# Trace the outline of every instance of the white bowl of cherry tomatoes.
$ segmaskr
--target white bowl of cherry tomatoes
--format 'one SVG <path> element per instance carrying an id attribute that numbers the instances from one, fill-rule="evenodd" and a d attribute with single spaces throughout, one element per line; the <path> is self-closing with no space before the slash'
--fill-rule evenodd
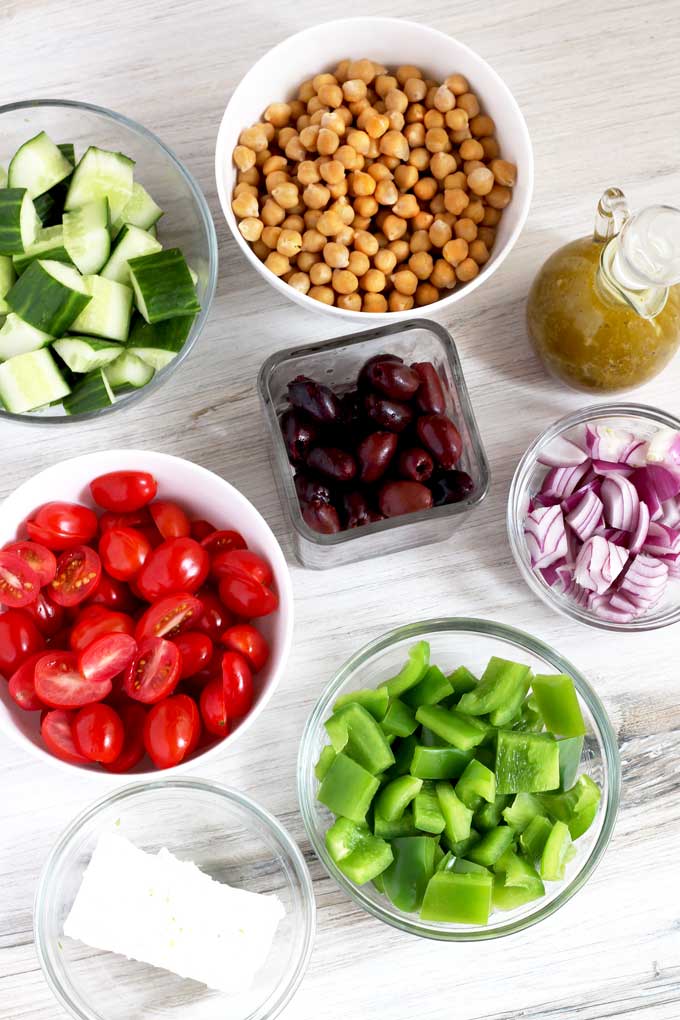
<path id="1" fill-rule="evenodd" d="M 275 690 L 289 655 L 293 624 L 293 595 L 287 564 L 275 536 L 254 506 L 227 481 L 188 460 L 149 451 L 122 450 L 81 456 L 49 467 L 18 488 L 0 507 L 0 678 L 0 729 L 23 748 L 62 767 L 92 770 L 104 775 L 146 776 L 159 770 L 178 772 L 223 753 L 253 723 Z"/>

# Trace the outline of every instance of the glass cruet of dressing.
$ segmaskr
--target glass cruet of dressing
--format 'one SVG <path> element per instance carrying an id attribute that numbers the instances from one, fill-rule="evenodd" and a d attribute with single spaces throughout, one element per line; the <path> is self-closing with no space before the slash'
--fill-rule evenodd
<path id="1" fill-rule="evenodd" d="M 583 391 L 601 393 L 629 390 L 652 379 L 667 365 L 680 344 L 680 209 L 662 205 L 650 206 L 631 216 L 624 194 L 617 187 L 606 189 L 598 204 L 593 236 L 576 240 L 557 250 L 542 266 L 531 287 L 527 308 L 527 326 L 532 345 L 549 372 L 570 386 Z"/>

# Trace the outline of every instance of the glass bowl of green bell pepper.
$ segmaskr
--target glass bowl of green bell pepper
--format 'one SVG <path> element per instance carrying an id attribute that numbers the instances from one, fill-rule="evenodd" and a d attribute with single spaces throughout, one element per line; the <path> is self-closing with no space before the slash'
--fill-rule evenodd
<path id="1" fill-rule="evenodd" d="M 363 647 L 340 668 L 315 706 L 304 731 L 298 761 L 298 797 L 307 834 L 326 871 L 362 908 L 382 921 L 412 934 L 444 941 L 474 941 L 515 933 L 549 916 L 572 897 L 592 875 L 612 835 L 620 798 L 620 764 L 615 733 L 602 703 L 582 673 L 555 650 L 524 632 L 486 620 L 454 618 L 424 621 L 394 630 Z"/>

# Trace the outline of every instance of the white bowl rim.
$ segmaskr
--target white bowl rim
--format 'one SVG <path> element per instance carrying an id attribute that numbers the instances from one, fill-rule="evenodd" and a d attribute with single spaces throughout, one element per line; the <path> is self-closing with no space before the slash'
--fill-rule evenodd
<path id="1" fill-rule="evenodd" d="M 228 752 L 236 744 L 236 739 L 250 728 L 268 703 L 280 682 L 290 655 L 294 623 L 294 599 L 289 567 L 277 538 L 260 512 L 236 487 L 216 473 L 190 460 L 170 454 L 135 448 L 118 448 L 111 450 L 84 454 L 53 464 L 27 479 L 0 504 L 0 514 L 4 515 L 16 500 L 24 486 L 63 470 L 70 465 L 90 461 L 99 466 L 93 475 L 102 473 L 102 459 L 113 455 L 134 458 L 152 458 L 171 464 L 179 461 L 190 466 L 199 477 L 215 479 L 230 493 L 230 497 L 262 525 L 273 541 L 272 556 L 279 597 L 279 612 L 283 614 L 284 634 L 279 656 L 279 664 L 261 698 L 237 729 L 225 738 L 188 761 L 164 770 L 149 768 L 142 772 L 117 774 L 98 769 L 93 765 L 78 765 L 62 761 L 27 738 L 9 721 L 0 716 L 0 731 L 20 747 L 42 761 L 69 773 L 73 777 L 77 771 L 112 785 L 119 785 L 123 782 L 136 783 L 176 776 L 193 770 L 215 760 Z"/>
<path id="2" fill-rule="evenodd" d="M 290 287 L 264 267 L 230 219 L 227 210 L 231 211 L 231 196 L 227 194 L 222 170 L 226 159 L 231 162 L 231 153 L 226 153 L 224 140 L 232 106 L 251 74 L 263 60 L 282 50 L 295 40 L 304 47 L 311 36 L 320 31 L 332 31 L 340 25 L 355 24 L 364 31 L 370 25 L 370 30 L 397 24 L 438 39 L 453 43 L 473 59 L 483 65 L 514 111 L 523 146 L 526 151 L 526 167 L 522 166 L 522 173 L 527 179 L 526 195 L 519 209 L 518 220 L 503 248 L 499 249 L 473 280 L 426 307 L 427 314 L 435 314 L 452 305 L 474 291 L 500 267 L 514 247 L 526 223 L 533 195 L 534 183 L 534 160 L 532 143 L 524 116 L 511 90 L 495 69 L 474 50 L 454 37 L 430 26 L 400 18 L 373 16 L 362 16 L 321 22 L 287 37 L 264 53 L 249 69 L 232 92 L 221 120 L 216 141 L 215 160 L 215 172 L 218 195 L 223 214 L 228 226 L 242 253 L 271 286 L 296 303 L 311 311 L 366 324 L 368 312 L 357 312 L 326 305 Z M 398 312 L 370 313 L 370 319 L 384 322 L 404 321 L 423 308 Z"/>

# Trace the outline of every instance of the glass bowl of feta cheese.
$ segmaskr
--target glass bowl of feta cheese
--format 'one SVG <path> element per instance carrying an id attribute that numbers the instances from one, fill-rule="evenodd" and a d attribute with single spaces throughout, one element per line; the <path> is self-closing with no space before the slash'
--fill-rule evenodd
<path id="1" fill-rule="evenodd" d="M 315 911 L 312 884 L 304 859 L 293 839 L 274 817 L 243 794 L 211 782 L 195 779 L 163 780 L 127 786 L 93 804 L 71 823 L 52 850 L 39 881 L 34 910 L 36 948 L 43 972 L 58 1000 L 72 1017 L 87 1020 L 261 1020 L 277 1017 L 296 992 L 309 962 L 315 930 Z"/>

